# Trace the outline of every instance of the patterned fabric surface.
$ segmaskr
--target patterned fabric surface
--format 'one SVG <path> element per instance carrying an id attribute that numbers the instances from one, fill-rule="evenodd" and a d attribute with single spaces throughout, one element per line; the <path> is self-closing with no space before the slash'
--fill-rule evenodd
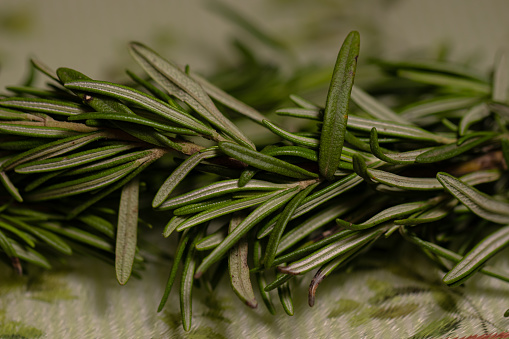
<path id="1" fill-rule="evenodd" d="M 307 286 L 312 277 L 306 276 L 294 282 L 294 293 L 295 316 L 287 316 L 278 304 L 276 316 L 270 315 L 261 302 L 256 310 L 249 309 L 237 299 L 226 276 L 212 294 L 196 287 L 193 297 L 193 324 L 190 332 L 184 332 L 180 321 L 179 300 L 176 284 L 164 311 L 156 312 L 169 269 L 169 262 L 150 262 L 140 279 L 133 279 L 125 286 L 118 286 L 112 267 L 96 260 L 75 259 L 50 271 L 33 270 L 26 276 L 18 277 L 5 265 L 0 266 L 0 338 L 312 338 L 509 338 L 509 319 L 502 316 L 509 305 L 509 284 L 479 274 L 464 286 L 452 289 L 440 283 L 441 274 L 411 248 L 405 248 L 397 253 L 380 252 L 367 254 L 346 272 L 339 272 L 325 280 L 318 289 L 316 305 L 311 309 L 307 304 Z M 509 270 L 509 252 L 505 251 L 495 258 L 495 265 L 505 271 Z"/>

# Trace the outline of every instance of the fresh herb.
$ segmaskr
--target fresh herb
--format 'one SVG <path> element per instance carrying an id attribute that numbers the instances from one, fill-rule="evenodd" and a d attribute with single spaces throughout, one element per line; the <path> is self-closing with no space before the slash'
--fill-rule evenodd
<path id="1" fill-rule="evenodd" d="M 293 277 L 315 271 L 309 287 L 309 305 L 314 306 L 319 283 L 389 237 L 409 241 L 445 269 L 443 283 L 452 286 L 465 283 L 476 271 L 509 282 L 509 275 L 483 264 L 509 245 L 509 206 L 507 162 L 509 158 L 509 72 L 503 56 L 497 62 L 491 81 L 448 63 L 376 62 L 385 73 L 384 83 L 375 81 L 366 88 L 353 86 L 360 48 L 359 32 L 350 32 L 340 49 L 324 106 L 294 94 L 289 97 L 298 107 L 280 107 L 290 93 L 280 92 L 267 99 L 265 85 L 254 80 L 258 74 L 251 69 L 252 79 L 238 79 L 249 104 L 235 98 L 236 87 L 221 89 L 212 82 L 176 65 L 140 43 L 129 44 L 129 51 L 149 77 L 128 72 L 134 84 L 128 85 L 95 80 L 67 67 L 54 71 L 35 60 L 31 66 L 52 81 L 48 88 L 33 88 L 31 81 L 21 87 L 9 87 L 14 94 L 0 98 L 0 255 L 20 274 L 28 264 L 49 268 L 56 256 L 81 251 L 114 263 L 119 284 L 124 284 L 142 266 L 144 249 L 137 243 L 145 215 L 165 225 L 162 235 L 179 237 L 167 284 L 158 310 L 162 310 L 180 271 L 180 301 L 183 327 L 188 331 L 192 325 L 192 294 L 196 279 L 212 280 L 223 272 L 226 261 L 233 291 L 250 307 L 257 307 L 252 281 L 253 276 L 269 313 L 276 312 L 269 291 L 277 288 L 284 312 L 293 315 Z M 404 78 L 408 89 L 395 86 L 391 94 L 378 89 Z M 261 33 L 257 37 L 286 54 L 287 50 Z M 253 69 L 264 68 L 240 46 Z M 280 117 L 260 113 L 270 103 Z M 260 131 L 254 142 L 248 132 L 250 123 Z M 482 238 L 470 239 L 468 234 L 482 234 Z"/>

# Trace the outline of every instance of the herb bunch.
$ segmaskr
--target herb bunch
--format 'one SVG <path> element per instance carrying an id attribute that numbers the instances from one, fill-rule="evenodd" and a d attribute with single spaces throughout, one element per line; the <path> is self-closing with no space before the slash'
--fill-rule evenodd
<path id="1" fill-rule="evenodd" d="M 276 312 L 270 291 L 277 289 L 285 313 L 293 314 L 290 279 L 315 271 L 309 287 L 309 304 L 313 306 L 318 285 L 333 272 L 348 265 L 355 257 L 390 238 L 412 242 L 444 271 L 443 283 L 456 287 L 478 272 L 509 282 L 508 275 L 484 264 L 509 244 L 509 205 L 507 189 L 509 154 L 509 71 L 502 56 L 490 76 L 480 75 L 469 69 L 442 62 L 376 62 L 387 77 L 367 91 L 353 85 L 360 46 L 360 35 L 354 31 L 347 36 L 338 54 L 325 104 L 321 106 L 296 95 L 290 95 L 295 107 L 277 109 L 276 114 L 300 121 L 298 131 L 290 131 L 186 68 L 181 68 L 140 43 L 130 43 L 129 52 L 149 77 L 127 71 L 133 83 L 126 85 L 94 80 L 77 71 L 65 67 L 54 71 L 32 59 L 33 69 L 52 80 L 45 89 L 27 85 L 7 88 L 16 94 L 0 98 L 0 178 L 4 188 L 0 192 L 0 253 L 20 274 L 27 263 L 49 268 L 54 257 L 79 252 L 100 257 L 115 264 L 117 279 L 123 285 L 144 263 L 138 239 L 141 211 L 167 219 L 162 236 L 179 236 L 160 311 L 164 306 L 175 282 L 180 281 L 180 297 L 183 327 L 191 329 L 192 309 L 191 296 L 197 278 L 211 290 L 226 270 L 235 294 L 250 307 L 257 307 L 253 284 L 270 312 Z M 279 139 L 275 144 L 255 144 L 238 125 L 246 120 Z M 172 158 L 177 166 L 168 165 Z"/>

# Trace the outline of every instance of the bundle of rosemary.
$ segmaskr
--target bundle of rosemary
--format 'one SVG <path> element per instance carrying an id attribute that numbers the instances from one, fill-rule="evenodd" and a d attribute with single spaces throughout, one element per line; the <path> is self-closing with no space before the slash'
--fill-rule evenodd
<path id="1" fill-rule="evenodd" d="M 509 276 L 484 264 L 509 244 L 509 197 L 507 191 L 509 152 L 509 71 L 502 56 L 489 77 L 446 62 L 376 62 L 386 74 L 385 81 L 366 91 L 354 86 L 360 42 L 359 33 L 351 31 L 340 48 L 324 107 L 296 95 L 290 97 L 296 107 L 277 109 L 277 115 L 307 123 L 291 123 L 300 129 L 291 131 L 187 69 L 180 68 L 140 43 L 131 43 L 128 50 L 149 77 L 127 71 L 133 82 L 127 85 L 95 80 L 67 67 L 54 71 L 32 59 L 33 69 L 51 78 L 47 88 L 35 88 L 29 80 L 25 86 L 7 88 L 16 94 L 0 98 L 0 181 L 0 242 L 1 258 L 11 263 L 20 275 L 30 264 L 50 268 L 51 261 L 78 251 L 114 263 L 119 284 L 124 284 L 143 267 L 143 246 L 137 246 L 138 226 L 156 219 L 166 219 L 163 236 L 179 236 L 166 288 L 160 304 L 161 311 L 180 272 L 180 299 L 183 328 L 190 330 L 192 317 L 191 294 L 197 283 L 212 289 L 226 271 L 235 294 L 250 307 L 257 307 L 252 278 L 268 311 L 275 313 L 270 291 L 276 289 L 286 313 L 294 314 L 289 283 L 294 277 L 315 271 L 309 287 L 309 304 L 313 306 L 318 285 L 333 272 L 348 265 L 355 257 L 391 237 L 394 246 L 406 239 L 444 270 L 443 283 L 452 286 L 460 285 L 478 272 L 509 282 Z M 255 145 L 239 126 L 245 126 L 261 125 L 267 140 Z"/>

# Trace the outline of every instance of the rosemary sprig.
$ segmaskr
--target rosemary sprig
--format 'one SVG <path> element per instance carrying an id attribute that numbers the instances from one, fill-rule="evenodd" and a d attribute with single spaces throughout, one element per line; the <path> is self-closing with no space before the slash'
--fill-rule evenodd
<path id="1" fill-rule="evenodd" d="M 257 307 L 250 274 L 254 274 L 264 303 L 272 314 L 276 311 L 268 291 L 277 288 L 284 311 L 293 315 L 291 278 L 315 270 L 309 289 L 309 305 L 314 306 L 319 283 L 389 237 L 410 241 L 431 258 L 443 258 L 448 265 L 442 281 L 449 285 L 464 284 L 476 271 L 509 282 L 508 275 L 483 266 L 494 255 L 508 246 L 509 204 L 507 191 L 509 148 L 508 120 L 509 114 L 508 71 L 503 58 L 498 60 L 492 78 L 446 63 L 378 62 L 380 68 L 395 82 L 402 78 L 416 82 L 412 96 L 394 89 L 390 107 L 367 88 L 353 87 L 359 49 L 359 33 L 351 32 L 341 46 L 324 106 L 292 94 L 291 99 L 298 107 L 279 108 L 276 112 L 285 118 L 282 123 L 233 97 L 235 86 L 223 89 L 187 69 L 183 70 L 139 42 L 130 44 L 128 49 L 149 78 L 129 73 L 136 85 L 130 86 L 91 79 L 79 72 L 64 67 L 54 71 L 34 60 L 33 68 L 53 82 L 47 88 L 11 87 L 15 95 L 0 99 L 0 253 L 19 274 L 27 264 L 50 268 L 54 257 L 84 250 L 114 264 L 119 284 L 125 284 L 142 260 L 143 248 L 138 248 L 137 238 L 144 233 L 140 226 L 139 209 L 146 209 L 163 219 L 162 235 L 180 237 L 159 311 L 164 307 L 183 263 L 180 282 L 180 303 L 183 327 L 188 331 L 192 325 L 192 295 L 196 278 L 205 279 L 226 260 L 233 290 L 249 307 Z M 258 108 L 285 102 L 287 93 L 265 97 L 265 84 L 243 78 L 237 84 Z M 249 123 L 262 129 L 262 140 L 279 140 L 253 143 L 240 128 Z M 462 234 L 483 221 L 483 238 L 464 243 Z M 300 119 L 297 130 L 285 127 L 285 121 Z M 242 45 L 252 67 L 261 67 Z M 467 213 L 469 221 L 458 222 Z M 281 85 L 280 78 L 271 85 Z M 177 165 L 167 165 L 172 158 Z"/>

